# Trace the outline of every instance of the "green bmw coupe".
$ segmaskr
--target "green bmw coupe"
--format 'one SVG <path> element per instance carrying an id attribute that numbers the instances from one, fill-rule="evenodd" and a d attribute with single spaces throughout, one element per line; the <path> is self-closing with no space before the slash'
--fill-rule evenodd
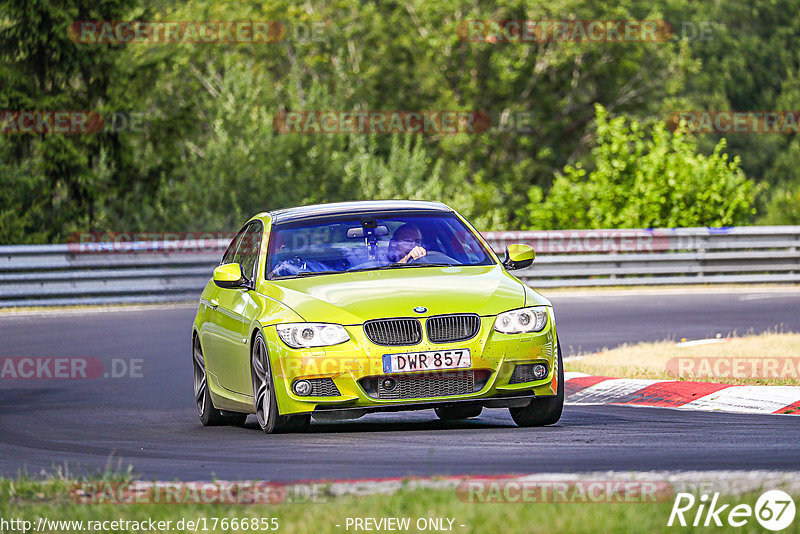
<path id="1" fill-rule="evenodd" d="M 564 395 L 562 358 L 551 303 L 507 272 L 530 266 L 536 253 L 527 245 L 509 245 L 501 262 L 477 231 L 461 216 L 443 203 L 414 201 L 372 201 L 307 206 L 257 214 L 234 237 L 202 295 L 192 332 L 195 401 L 203 425 L 243 424 L 248 414 L 255 414 L 261 428 L 267 433 L 305 430 L 311 420 L 355 419 L 371 412 L 433 409 L 439 418 L 449 420 L 478 417 L 484 408 L 506 408 L 519 426 L 554 425 L 561 417 Z"/>

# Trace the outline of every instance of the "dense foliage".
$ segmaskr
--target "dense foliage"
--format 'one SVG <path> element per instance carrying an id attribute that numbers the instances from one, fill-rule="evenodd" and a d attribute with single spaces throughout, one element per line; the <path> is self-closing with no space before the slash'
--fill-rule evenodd
<path id="1" fill-rule="evenodd" d="M 349 2 L 342 0 L 216 2 L 212 1 L 122 0 L 0 0 L 0 110 L 87 110 L 141 114 L 145 128 L 76 135 L 0 133 L 0 243 L 61 242 L 72 232 L 92 230 L 159 231 L 236 229 L 251 213 L 305 203 L 371 198 L 421 198 L 445 200 L 484 229 L 523 228 L 719 225 L 761 222 L 796 223 L 800 142 L 794 134 L 693 134 L 665 129 L 668 115 L 681 110 L 800 110 L 800 55 L 794 45 L 800 36 L 800 4 L 792 0 L 704 2 L 684 0 L 595 2 L 526 0 L 479 2 L 424 0 Z M 481 110 L 492 116 L 492 126 L 483 133 L 433 134 L 282 134 L 273 129 L 273 117 L 283 110 Z M 287 33 L 278 43 L 166 43 L 90 44 L 71 40 L 68 29 L 73 22 L 94 20 L 195 21 L 281 21 Z M 676 32 L 664 42 L 471 42 L 462 38 L 465 21 L 486 20 L 668 20 Z"/>
<path id="2" fill-rule="evenodd" d="M 671 134 L 662 123 L 657 123 L 648 131 L 635 120 L 628 125 L 622 116 L 609 121 L 605 108 L 597 106 L 597 144 L 591 151 L 592 171 L 588 173 L 580 164 L 565 166 L 564 175 L 557 176 L 545 201 L 540 190 L 534 186 L 529 192 L 531 203 L 525 208 L 531 219 L 530 228 L 650 228 L 657 227 L 728 226 L 747 219 L 751 212 L 753 183 L 745 178 L 739 167 L 738 155 L 732 162 L 724 152 L 725 140 L 719 141 L 710 157 L 697 153 L 695 141 L 680 129 Z"/>

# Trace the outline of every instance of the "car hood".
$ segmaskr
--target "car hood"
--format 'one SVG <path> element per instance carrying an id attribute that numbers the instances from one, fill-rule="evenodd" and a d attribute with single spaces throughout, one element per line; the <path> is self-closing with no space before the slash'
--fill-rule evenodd
<path id="1" fill-rule="evenodd" d="M 273 281 L 267 284 L 268 294 L 291 308 L 308 322 L 331 322 L 343 324 L 360 324 L 367 320 L 387 317 L 424 316 L 455 313 L 476 313 L 480 315 L 494 315 L 507 310 L 529 305 L 550 305 L 547 300 L 534 292 L 526 289 L 520 281 L 508 274 L 501 265 L 488 266 L 412 268 L 323 275 Z M 427 312 L 415 313 L 414 307 L 427 307 Z"/>

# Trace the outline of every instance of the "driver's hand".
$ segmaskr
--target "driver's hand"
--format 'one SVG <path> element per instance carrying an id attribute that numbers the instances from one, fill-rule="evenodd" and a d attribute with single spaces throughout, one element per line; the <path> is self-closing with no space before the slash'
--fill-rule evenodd
<path id="1" fill-rule="evenodd" d="M 411 260 L 420 258 L 426 255 L 427 251 L 423 247 L 419 246 L 415 246 L 408 254 L 401 259 L 398 263 L 406 263 Z"/>

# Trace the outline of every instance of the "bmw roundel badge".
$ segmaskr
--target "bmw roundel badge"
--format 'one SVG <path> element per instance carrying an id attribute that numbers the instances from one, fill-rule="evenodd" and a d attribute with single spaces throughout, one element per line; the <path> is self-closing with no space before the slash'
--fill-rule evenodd
<path id="1" fill-rule="evenodd" d="M 427 308 L 422 306 L 418 306 L 413 309 L 414 312 L 419 313 L 423 313 L 427 312 Z"/>

